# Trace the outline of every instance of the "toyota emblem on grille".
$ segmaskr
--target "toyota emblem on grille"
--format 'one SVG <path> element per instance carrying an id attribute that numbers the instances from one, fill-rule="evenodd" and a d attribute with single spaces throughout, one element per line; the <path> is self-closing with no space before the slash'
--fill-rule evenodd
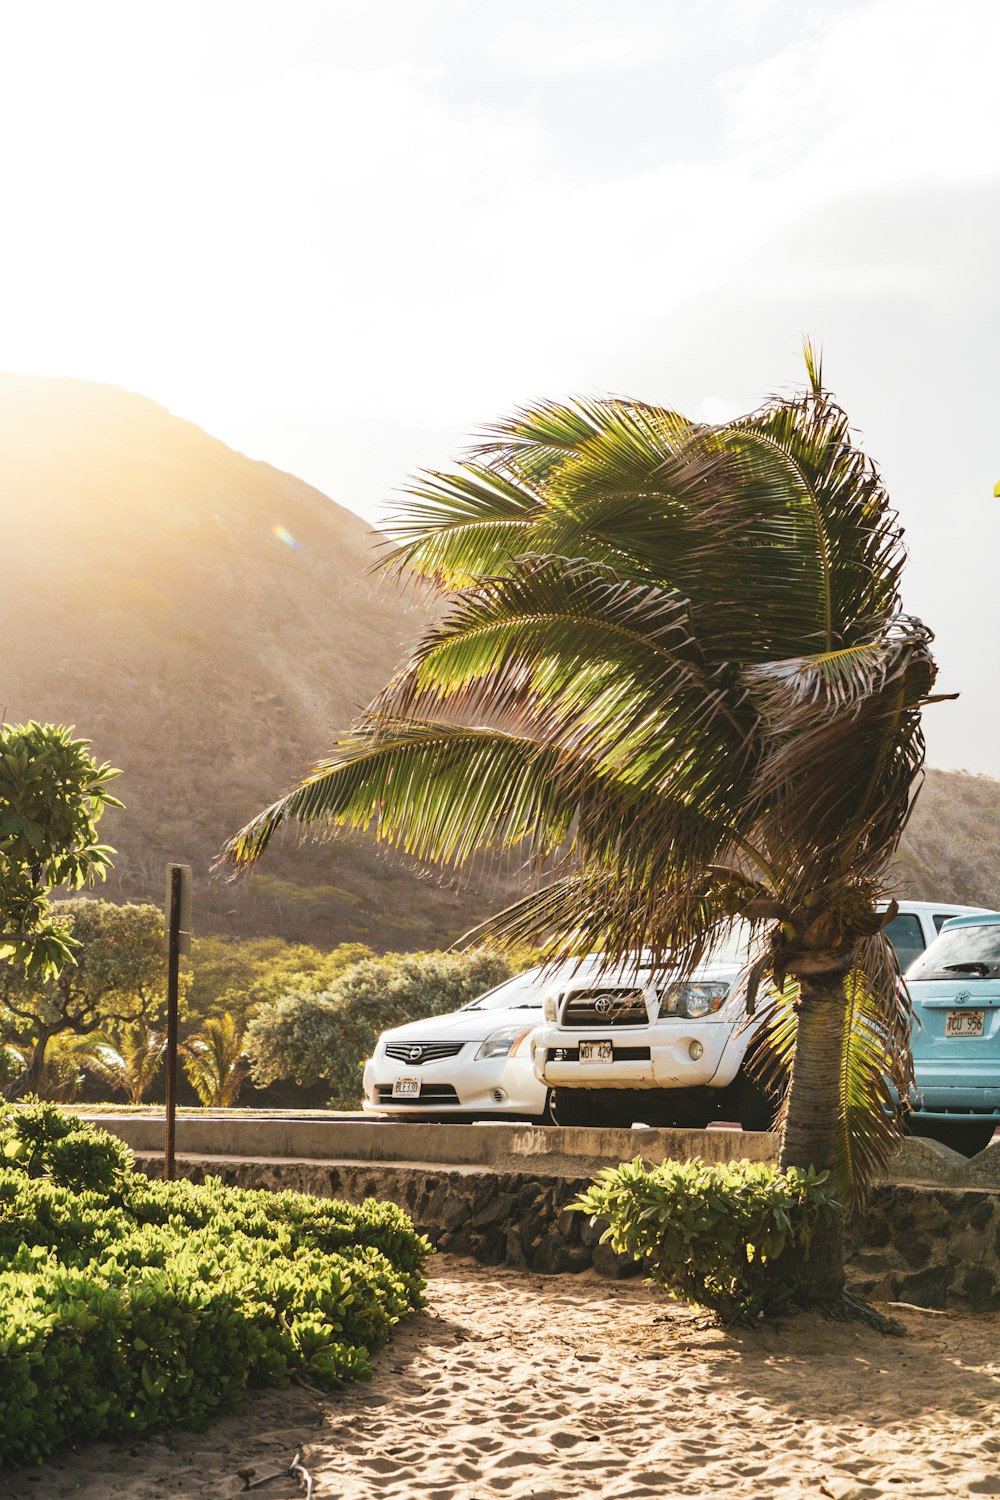
<path id="1" fill-rule="evenodd" d="M 597 1013 L 604 1015 L 612 1009 L 613 1003 L 612 999 L 607 996 L 601 996 L 595 1001 L 594 1008 Z"/>
<path id="2" fill-rule="evenodd" d="M 414 1046 L 410 1048 L 408 1055 L 410 1060 L 417 1060 L 423 1056 L 423 1052 L 424 1050 L 422 1046 Z"/>

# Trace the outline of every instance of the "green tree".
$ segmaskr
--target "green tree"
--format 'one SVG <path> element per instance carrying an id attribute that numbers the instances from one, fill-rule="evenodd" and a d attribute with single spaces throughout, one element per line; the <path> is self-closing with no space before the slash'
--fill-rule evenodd
<path id="1" fill-rule="evenodd" d="M 152 1086 L 162 1066 L 166 1047 L 166 1035 L 163 1029 L 154 1029 L 146 1018 L 141 1018 L 104 1032 L 98 1032 L 90 1037 L 85 1069 L 117 1092 L 123 1092 L 131 1103 L 140 1104 Z"/>
<path id="2" fill-rule="evenodd" d="M 323 764 L 233 838 L 227 853 L 237 865 L 254 862 L 283 823 L 375 829 L 381 841 L 451 869 L 479 851 L 525 851 L 533 861 L 562 861 L 550 878 L 480 930 L 493 939 L 541 942 L 552 956 L 603 950 L 616 959 L 641 946 L 690 974 L 714 936 L 738 915 L 757 925 L 763 951 L 754 978 L 767 977 L 779 994 L 796 981 L 795 1044 L 781 1146 L 782 1166 L 847 1167 L 861 1180 L 892 1145 L 894 1124 L 886 1070 L 907 1097 L 908 1018 L 877 904 L 924 756 L 919 714 L 936 678 L 928 629 L 901 610 L 902 534 L 877 469 L 853 442 L 847 417 L 824 388 L 817 359 L 807 347 L 808 387 L 721 427 L 701 427 L 670 411 L 626 399 L 537 406 L 501 423 L 461 470 L 428 476 L 397 523 L 397 561 L 436 581 L 449 600 L 402 670 Z M 844 1279 L 838 1226 L 815 1240 L 808 1269 L 817 1298 L 839 1297 Z"/>
<path id="3" fill-rule="evenodd" d="M 63 940 L 73 944 L 73 962 L 66 964 L 55 977 L 33 981 L 15 964 L 0 965 L 0 1019 L 8 1039 L 25 1045 L 25 1065 L 15 1078 L 3 1085 L 3 1095 L 10 1100 L 35 1089 L 43 1072 L 49 1043 L 63 1032 L 82 1037 L 108 1025 L 156 1015 L 163 1003 L 166 978 L 162 913 L 154 905 L 119 905 L 102 901 L 77 899 L 53 904 L 52 913 Z"/>
<path id="4" fill-rule="evenodd" d="M 253 939 L 208 935 L 193 938 L 191 961 L 192 972 L 186 993 L 185 1014 L 188 1023 L 198 1024 L 210 1016 L 230 1011 L 243 1025 L 260 1005 L 276 1003 L 284 994 L 300 988 L 322 990 L 354 963 L 373 955 L 371 949 L 361 943 L 346 943 L 328 951 L 303 943 L 290 943 L 275 937 Z"/>
<path id="5" fill-rule="evenodd" d="M 389 1027 L 455 1010 L 529 963 L 522 954 L 513 960 L 505 955 L 474 950 L 467 953 L 392 954 L 356 963 L 324 990 L 308 989 L 288 993 L 274 1006 L 262 1007 L 247 1028 L 246 1048 L 255 1084 L 262 1086 L 288 1078 L 303 1086 L 326 1081 L 330 1086 L 330 1103 L 336 1108 L 355 1109 L 361 1101 L 363 1063 L 371 1054 L 379 1033 Z"/>
<path id="6" fill-rule="evenodd" d="M 244 1054 L 242 1029 L 234 1016 L 229 1012 L 209 1018 L 198 1032 L 188 1038 L 183 1045 L 185 1072 L 203 1105 L 226 1108 L 233 1105 L 248 1071 L 248 1065 Z"/>
<path id="7" fill-rule="evenodd" d="M 113 850 L 96 842 L 96 825 L 105 807 L 123 805 L 106 790 L 108 783 L 122 773 L 90 757 L 88 740 L 74 740 L 66 727 L 33 723 L 0 726 L 0 960 L 7 959 L 22 967 L 30 978 L 52 979 L 72 957 L 73 939 L 65 925 L 54 917 L 48 898 L 54 888 L 80 889 L 105 877 Z"/>

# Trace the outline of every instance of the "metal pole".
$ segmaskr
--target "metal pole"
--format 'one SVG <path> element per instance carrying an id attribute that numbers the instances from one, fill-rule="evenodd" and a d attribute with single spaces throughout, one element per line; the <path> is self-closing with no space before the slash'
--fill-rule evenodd
<path id="1" fill-rule="evenodd" d="M 164 1180 L 171 1181 L 175 1178 L 176 1086 L 177 1078 L 178 1004 L 182 869 L 175 865 L 170 872 L 167 937 L 168 941 L 166 1073 Z"/>

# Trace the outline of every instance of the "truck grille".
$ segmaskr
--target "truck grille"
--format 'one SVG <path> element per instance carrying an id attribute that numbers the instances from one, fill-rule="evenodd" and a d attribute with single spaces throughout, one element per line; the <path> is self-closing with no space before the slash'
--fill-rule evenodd
<path id="1" fill-rule="evenodd" d="M 390 1105 L 394 1108 L 398 1106 L 423 1106 L 429 1103 L 458 1105 L 460 1101 L 456 1090 L 453 1086 L 444 1084 L 423 1084 L 418 1097 L 404 1097 L 394 1099 L 392 1095 L 392 1085 L 380 1085 L 376 1086 L 377 1103 Z"/>
<path id="2" fill-rule="evenodd" d="M 649 1019 L 642 989 L 595 989 L 572 992 L 564 1006 L 561 1024 L 567 1027 L 596 1028 L 604 1029 L 628 1026 L 647 1026 Z"/>
<path id="3" fill-rule="evenodd" d="M 411 1042 L 387 1044 L 385 1048 L 385 1055 L 397 1061 L 404 1062 L 412 1066 L 420 1066 L 425 1063 L 455 1057 L 462 1049 L 464 1042 Z"/>

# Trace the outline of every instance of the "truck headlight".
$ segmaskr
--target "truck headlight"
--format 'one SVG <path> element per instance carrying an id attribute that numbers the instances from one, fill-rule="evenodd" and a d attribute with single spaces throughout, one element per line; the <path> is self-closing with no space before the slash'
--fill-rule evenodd
<path id="1" fill-rule="evenodd" d="M 474 1060 L 481 1060 L 498 1057 L 514 1055 L 521 1041 L 530 1034 L 532 1028 L 523 1029 L 515 1026 L 500 1029 L 492 1033 L 483 1041 L 475 1054 Z"/>
<path id="2" fill-rule="evenodd" d="M 730 989 L 727 982 L 692 982 L 684 985 L 671 985 L 661 994 L 659 1014 L 659 1020 L 671 1020 L 675 1018 L 699 1019 L 719 1011 Z"/>
<path id="3" fill-rule="evenodd" d="M 543 1004 L 543 1014 L 545 1022 L 549 1024 L 556 1024 L 558 1015 L 557 997 L 553 993 L 545 997 Z"/>

